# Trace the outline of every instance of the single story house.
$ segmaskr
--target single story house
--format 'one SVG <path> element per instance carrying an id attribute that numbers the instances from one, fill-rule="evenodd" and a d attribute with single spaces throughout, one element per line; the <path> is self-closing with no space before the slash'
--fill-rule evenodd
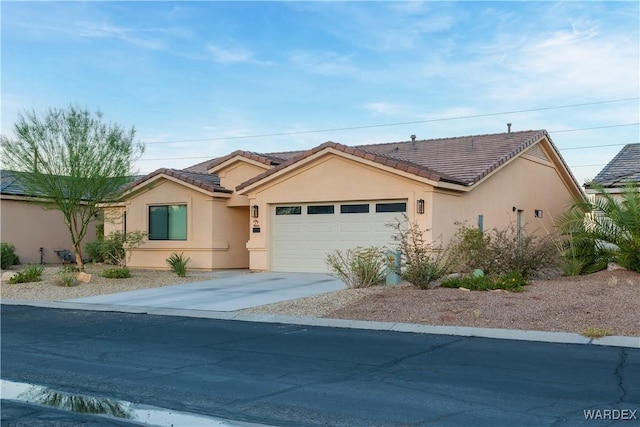
<path id="1" fill-rule="evenodd" d="M 326 272 L 325 257 L 328 252 L 360 246 L 393 246 L 392 230 L 387 224 L 406 218 L 426 230 L 428 239 L 447 242 L 455 233 L 460 222 L 489 229 L 518 225 L 533 233 L 553 233 L 553 222 L 575 197 L 584 197 L 580 187 L 545 130 L 514 131 L 450 138 L 407 141 L 355 146 L 328 142 L 306 151 L 262 154 L 242 150 L 183 170 L 161 169 L 138 179 L 127 187 L 121 200 L 106 208 L 105 234 L 112 230 L 141 230 L 149 233 L 148 241 L 133 252 L 129 265 L 147 268 L 166 268 L 166 259 L 173 251 L 191 257 L 190 267 L 197 269 L 244 268 L 263 271 Z"/>
<path id="2" fill-rule="evenodd" d="M 74 261 L 75 256 L 68 228 L 60 211 L 52 209 L 45 209 L 42 203 L 47 201 L 39 195 L 31 194 L 26 190 L 20 181 L 21 172 L 2 170 L 0 174 L 0 238 L 2 242 L 13 244 L 20 259 L 21 263 L 62 263 L 63 259 L 55 251 L 70 251 L 71 256 Z M 89 226 L 84 242 L 96 240 L 96 225 L 102 221 L 96 221 Z"/>
<path id="3" fill-rule="evenodd" d="M 636 186 L 640 188 L 640 143 L 626 144 L 618 153 L 596 176 L 593 180 L 585 184 L 586 193 L 590 195 L 598 193 L 594 187 L 594 183 L 598 184 L 603 187 L 606 192 L 613 194 L 620 194 L 625 185 L 629 182 L 635 183 Z"/>

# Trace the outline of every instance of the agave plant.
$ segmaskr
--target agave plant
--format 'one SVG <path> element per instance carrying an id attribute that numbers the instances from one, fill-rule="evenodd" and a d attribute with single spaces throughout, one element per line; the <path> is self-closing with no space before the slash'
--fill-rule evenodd
<path id="1" fill-rule="evenodd" d="M 597 193 L 593 199 L 580 199 L 575 201 L 569 209 L 557 220 L 562 235 L 569 238 L 565 255 L 569 259 L 578 259 L 584 264 L 583 272 L 596 271 L 605 267 L 607 262 L 613 261 L 630 270 L 640 271 L 640 191 L 634 183 L 627 183 L 619 197 L 610 194 L 601 186 L 595 183 L 591 185 L 596 189 Z"/>

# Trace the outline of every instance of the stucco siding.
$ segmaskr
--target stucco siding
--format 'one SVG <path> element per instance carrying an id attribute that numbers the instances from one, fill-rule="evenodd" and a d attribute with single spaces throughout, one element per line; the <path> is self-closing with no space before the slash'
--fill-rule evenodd
<path id="1" fill-rule="evenodd" d="M 61 212 L 56 210 L 45 210 L 39 204 L 18 200 L 2 199 L 0 210 L 1 225 L 0 236 L 2 241 L 13 244 L 22 263 L 41 263 L 40 247 L 44 248 L 43 259 L 44 263 L 63 263 L 54 250 L 70 250 L 75 259 L 69 231 Z M 96 225 L 100 222 L 97 220 L 90 225 L 83 241 L 83 251 L 86 243 L 96 239 Z"/>
<path id="2" fill-rule="evenodd" d="M 421 215 L 416 215 L 416 200 L 421 198 L 427 200 L 432 187 L 426 184 L 406 178 L 397 175 L 363 163 L 332 154 L 328 154 L 315 160 L 249 193 L 250 204 L 259 206 L 260 218 L 250 218 L 250 227 L 260 226 L 260 233 L 251 233 L 247 247 L 250 252 L 250 268 L 257 270 L 270 270 L 271 219 L 269 214 L 272 205 L 286 203 L 300 203 L 385 200 L 407 200 L 407 215 L 411 221 L 418 221 L 424 228 L 431 220 L 429 211 Z"/>
<path id="3" fill-rule="evenodd" d="M 205 270 L 225 268 L 248 268 L 248 257 L 245 245 L 248 233 L 245 222 L 248 215 L 248 208 L 228 208 L 225 204 L 226 199 L 219 199 L 214 197 L 167 180 L 162 180 L 151 188 L 132 197 L 126 203 L 127 231 L 141 230 L 149 233 L 149 206 L 185 205 L 187 209 L 187 240 L 149 240 L 132 252 L 128 265 L 132 267 L 141 268 L 167 269 L 166 259 L 174 252 L 181 253 L 190 258 L 188 268 Z"/>
<path id="4" fill-rule="evenodd" d="M 265 171 L 268 167 L 265 165 L 258 166 L 253 164 L 242 161 L 238 161 L 220 169 L 217 173 L 220 179 L 220 184 L 227 189 L 234 190 L 239 185 L 244 182 Z M 226 201 L 227 206 L 248 206 L 249 202 L 248 197 L 234 192 L 231 197 L 231 198 Z"/>
<path id="5" fill-rule="evenodd" d="M 482 215 L 484 229 L 505 228 L 517 222 L 517 211 L 521 209 L 523 224 L 529 233 L 547 234 L 555 231 L 553 222 L 567 207 L 572 199 L 572 193 L 556 170 L 550 163 L 538 162 L 525 157 L 519 157 L 492 175 L 463 196 L 444 193 L 434 193 L 434 217 L 433 228 L 446 241 L 452 237 L 456 230 L 455 222 L 466 222 L 470 226 L 477 226 L 478 215 Z M 542 210 L 542 218 L 535 217 L 535 210 Z"/>

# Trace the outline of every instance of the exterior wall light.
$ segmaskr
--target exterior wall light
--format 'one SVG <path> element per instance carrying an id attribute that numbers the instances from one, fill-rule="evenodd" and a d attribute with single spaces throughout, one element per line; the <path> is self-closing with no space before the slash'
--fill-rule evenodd
<path id="1" fill-rule="evenodd" d="M 259 206 L 257 205 L 252 205 L 251 210 L 251 214 L 252 218 L 258 218 L 259 216 Z"/>
<path id="2" fill-rule="evenodd" d="M 424 214 L 425 210 L 425 203 L 424 199 L 418 199 L 417 202 L 417 213 L 420 214 Z"/>

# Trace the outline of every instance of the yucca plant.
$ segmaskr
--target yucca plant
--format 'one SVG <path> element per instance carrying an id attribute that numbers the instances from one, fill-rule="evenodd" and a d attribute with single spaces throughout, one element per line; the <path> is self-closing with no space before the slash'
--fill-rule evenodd
<path id="1" fill-rule="evenodd" d="M 613 261 L 630 270 L 640 271 L 640 191 L 636 185 L 632 183 L 626 184 L 619 198 L 609 193 L 599 184 L 593 182 L 592 186 L 598 192 L 592 200 L 582 198 L 574 201 L 571 207 L 558 220 L 558 225 L 561 233 L 571 239 L 571 252 L 564 255 L 577 258 L 584 262 L 586 272 L 595 271 L 604 268 L 609 261 Z"/>
<path id="2" fill-rule="evenodd" d="M 183 253 L 178 254 L 174 252 L 165 260 L 170 267 L 173 272 L 177 274 L 178 277 L 185 277 L 187 270 L 187 265 L 190 259 L 189 257 L 185 258 Z"/>

